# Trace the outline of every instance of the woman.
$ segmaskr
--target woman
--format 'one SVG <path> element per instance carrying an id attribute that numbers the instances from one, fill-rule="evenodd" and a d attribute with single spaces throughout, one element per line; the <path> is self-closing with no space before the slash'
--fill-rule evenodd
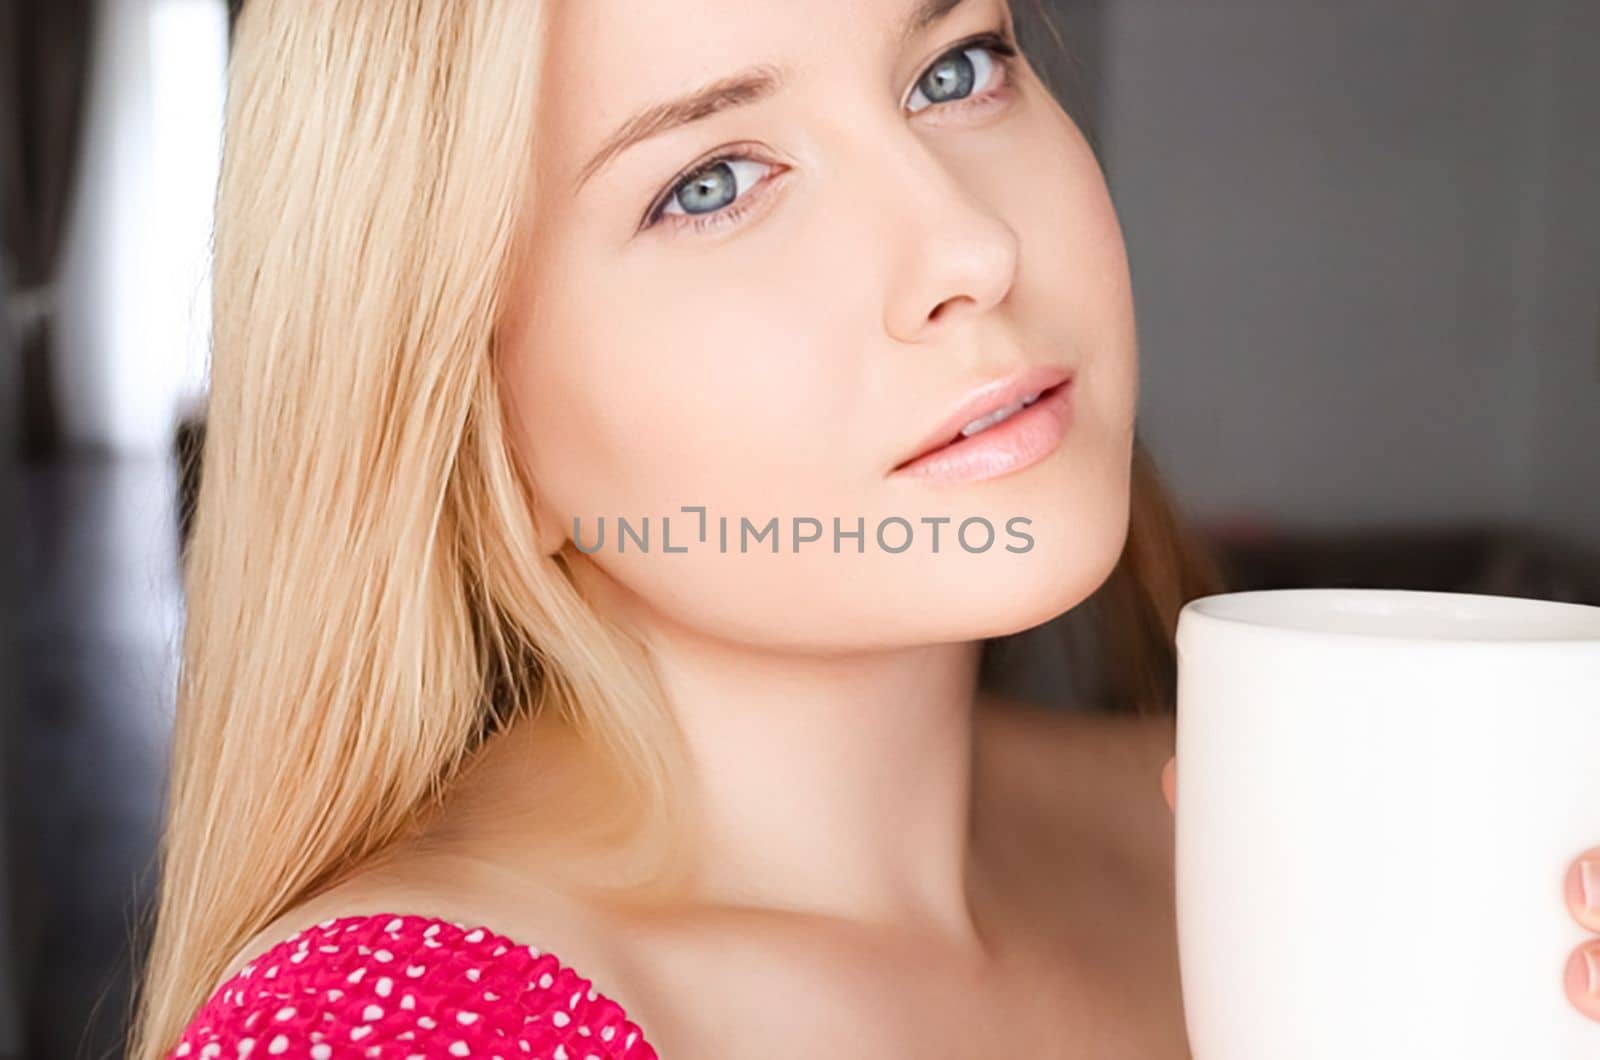
<path id="1" fill-rule="evenodd" d="M 1155 794 L 1172 749 L 1170 635 L 1178 606 L 1220 584 L 1181 532 L 1135 437 L 1137 354 L 1127 261 L 1112 204 L 1092 151 L 1019 52 L 1004 0 L 684 1 L 249 0 L 238 29 L 216 243 L 216 336 L 205 468 L 187 564 L 189 615 L 159 913 L 133 1056 L 1000 1056 L 1186 1057 L 1172 916 L 1170 815 Z M 1123 714 L 1046 714 L 990 696 L 978 684 L 985 643 L 1036 626 L 1093 598 Z"/>

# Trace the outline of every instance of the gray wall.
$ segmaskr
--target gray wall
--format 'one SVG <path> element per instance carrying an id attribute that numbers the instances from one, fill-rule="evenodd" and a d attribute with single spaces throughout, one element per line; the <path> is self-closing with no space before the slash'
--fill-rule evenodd
<path id="1" fill-rule="evenodd" d="M 1527 448 L 1522 455 L 1527 467 L 1523 498 L 1537 523 L 1554 531 L 1583 530 L 1590 541 L 1600 541 L 1600 313 L 1600 106 L 1600 4 L 1592 0 L 1565 0 L 1541 28 L 1536 47 L 1540 59 L 1536 93 L 1540 151 L 1529 160 L 1529 204 L 1522 286 L 1521 340 L 1536 369 L 1522 412 Z"/>
<path id="2" fill-rule="evenodd" d="M 1109 0 L 1102 19 L 1099 135 L 1132 258 L 1143 358 L 1141 428 L 1188 509 L 1208 520 L 1240 515 L 1322 526 L 1378 521 L 1527 520 L 1600 546 L 1600 274 L 1597 270 L 1596 140 L 1600 138 L 1600 68 L 1584 50 L 1600 37 L 1600 5 L 1591 0 L 1205 0 Z"/>

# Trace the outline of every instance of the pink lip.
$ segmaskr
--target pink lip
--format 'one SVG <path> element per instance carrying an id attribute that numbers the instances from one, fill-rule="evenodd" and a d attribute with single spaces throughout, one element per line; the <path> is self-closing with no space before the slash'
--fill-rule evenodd
<path id="1" fill-rule="evenodd" d="M 968 394 L 949 417 L 914 450 L 914 454 L 896 465 L 890 474 L 956 480 L 972 480 L 992 477 L 1026 467 L 1044 458 L 1058 447 L 1071 421 L 1072 370 L 1054 366 L 1040 366 L 1003 380 L 994 381 Z M 1039 392 L 1039 400 L 1001 422 L 965 438 L 960 433 L 964 425 Z"/>

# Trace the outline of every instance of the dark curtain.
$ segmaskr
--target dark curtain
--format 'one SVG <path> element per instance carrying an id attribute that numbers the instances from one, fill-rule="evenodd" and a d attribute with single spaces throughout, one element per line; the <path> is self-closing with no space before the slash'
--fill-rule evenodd
<path id="1" fill-rule="evenodd" d="M 93 0 L 0 0 L 0 164 L 5 170 L 0 182 L 3 198 L 3 246 L 20 310 L 17 321 L 18 431 L 21 455 L 32 460 L 49 455 L 60 448 L 60 415 L 56 404 L 52 347 L 53 292 L 71 192 L 77 171 L 90 59 Z"/>
<path id="2" fill-rule="evenodd" d="M 24 876 L 32 861 L 25 861 L 20 841 L 22 816 L 14 778 L 18 773 L 14 765 L 20 727 L 18 701 L 22 683 L 16 678 L 18 660 L 15 616 L 23 599 L 11 589 L 15 578 L 0 579 L 0 1058 L 19 1060 L 24 1056 L 22 1012 L 24 962 L 20 959 L 17 944 L 20 906 L 14 895 L 29 891 L 33 880 Z M 0 255 L 0 400 L 0 437 L 12 438 L 15 365 L 9 307 L 3 296 L 10 276 L 4 255 Z M 11 452 L 0 450 L 0 513 L 17 511 Z M 0 553 L 14 557 L 17 538 L 10 518 L 0 518 Z"/>

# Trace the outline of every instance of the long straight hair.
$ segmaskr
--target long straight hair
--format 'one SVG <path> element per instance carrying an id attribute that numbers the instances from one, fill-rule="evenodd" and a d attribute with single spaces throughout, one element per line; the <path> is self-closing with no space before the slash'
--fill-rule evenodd
<path id="1" fill-rule="evenodd" d="M 214 245 L 213 354 L 202 469 L 183 566 L 187 600 L 173 749 L 151 943 L 139 987 L 129 1058 L 162 1058 L 244 945 L 272 920 L 381 856 L 426 821 L 481 747 L 520 717 L 550 718 L 595 751 L 596 777 L 633 816 L 594 824 L 596 836 L 653 822 L 670 838 L 685 759 L 680 737 L 638 643 L 600 618 L 575 590 L 562 559 L 538 554 L 532 520 L 533 483 L 512 456 L 494 349 L 505 289 L 522 252 L 516 227 L 530 184 L 545 5 L 539 0 L 249 0 L 235 29 Z M 1141 448 L 1137 448 L 1128 546 L 1105 593 L 1131 702 L 1158 703 L 1171 661 L 1171 620 L 1182 601 L 1212 586 Z M 666 837 L 635 883 L 669 874 Z M 564 814 L 549 814 L 552 837 L 579 827 Z"/>

